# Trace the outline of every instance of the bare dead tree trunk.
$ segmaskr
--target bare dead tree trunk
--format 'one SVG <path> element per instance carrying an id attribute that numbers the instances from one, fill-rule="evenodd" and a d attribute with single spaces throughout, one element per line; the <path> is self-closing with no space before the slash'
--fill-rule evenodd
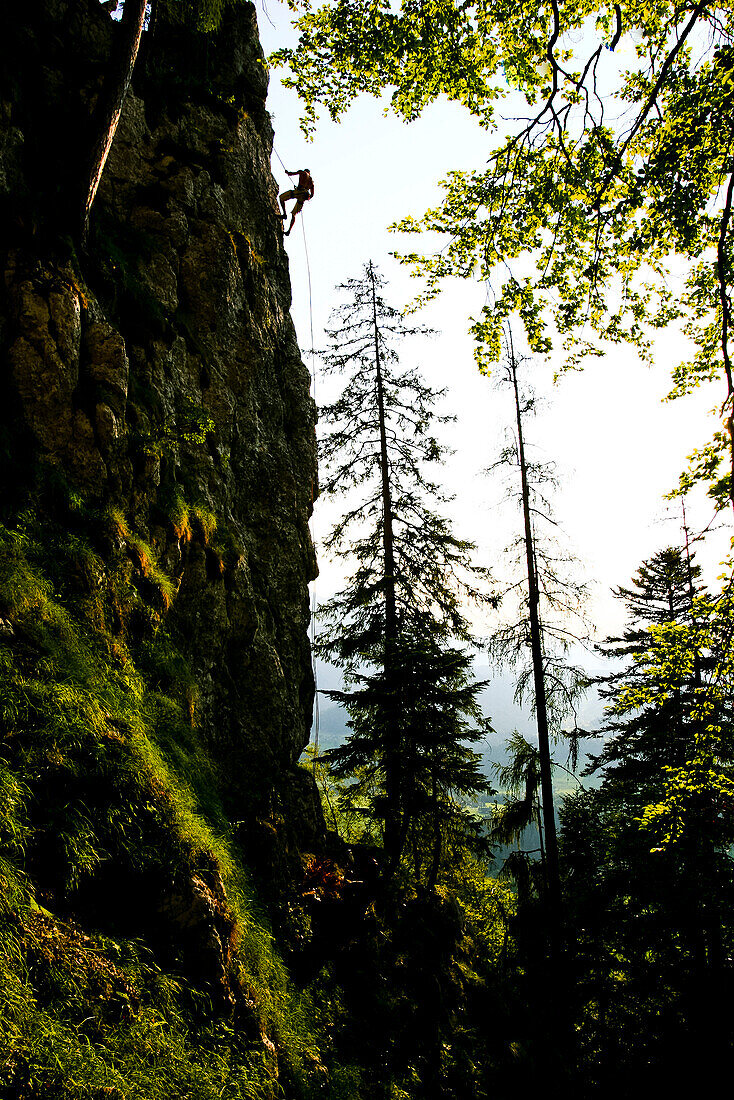
<path id="1" fill-rule="evenodd" d="M 81 241 L 85 242 L 88 234 L 90 213 L 117 128 L 132 77 L 144 28 L 147 5 L 153 0 L 125 0 L 122 19 L 116 33 L 110 60 L 101 91 L 92 115 L 90 152 L 82 186 L 81 205 Z"/>
<path id="2" fill-rule="evenodd" d="M 557 837 L 553 797 L 551 760 L 544 671 L 542 632 L 539 607 L 540 595 L 536 565 L 531 515 L 530 492 L 523 432 L 521 406 L 514 353 L 510 348 L 508 359 L 514 393 L 518 439 L 518 451 L 521 474 L 525 549 L 528 589 L 529 622 L 538 736 L 541 786 L 542 816 L 545 835 L 545 867 L 550 940 L 553 951 L 557 951 L 560 941 L 560 916 L 561 894 Z"/>

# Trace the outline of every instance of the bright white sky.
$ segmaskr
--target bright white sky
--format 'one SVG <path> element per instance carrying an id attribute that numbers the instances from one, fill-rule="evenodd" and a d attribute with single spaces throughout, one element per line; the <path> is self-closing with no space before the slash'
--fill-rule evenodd
<path id="1" fill-rule="evenodd" d="M 659 337 L 654 368 L 645 367 L 630 348 L 618 347 L 580 373 L 565 375 L 554 388 L 551 379 L 561 360 L 538 361 L 533 380 L 537 390 L 548 395 L 550 405 L 527 429 L 546 457 L 557 461 L 562 483 L 555 509 L 588 580 L 596 582 L 592 616 L 602 636 L 623 626 L 623 609 L 609 595 L 610 587 L 626 583 L 643 559 L 680 539 L 679 505 L 663 502 L 663 494 L 674 486 L 687 454 L 707 441 L 712 431 L 709 411 L 724 395 L 717 389 L 663 405 L 672 365 L 686 356 L 685 341 L 677 331 Z M 311 168 L 317 190 L 303 217 L 311 277 L 315 347 L 321 346 L 337 283 L 358 275 L 371 258 L 390 281 L 388 300 L 400 307 L 414 296 L 419 286 L 389 252 L 420 249 L 422 239 L 387 232 L 388 224 L 406 215 L 419 216 L 440 199 L 439 180 L 451 170 L 481 167 L 492 141 L 459 107 L 444 102 L 429 109 L 421 119 L 408 125 L 384 115 L 380 102 L 359 98 L 339 126 L 324 119 L 312 144 L 305 141 L 299 129 L 299 102 L 295 94 L 282 88 L 277 73 L 272 73 L 268 106 L 273 117 L 276 149 L 288 169 Z M 414 356 L 431 385 L 448 388 L 445 408 L 459 419 L 446 436 L 455 453 L 445 466 L 445 485 L 455 493 L 455 533 L 476 541 L 484 564 L 494 565 L 515 530 L 517 516 L 510 504 L 502 503 L 502 487 L 479 475 L 499 450 L 513 413 L 506 399 L 474 366 L 468 320 L 484 301 L 483 286 L 457 281 L 434 303 L 414 319 L 441 331 L 439 338 L 405 347 L 405 356 Z M 293 315 L 305 361 L 310 364 L 309 288 L 303 232 L 298 222 L 287 241 L 293 289 Z M 257 11 L 265 54 L 295 40 L 285 4 L 261 0 Z M 711 581 L 728 545 L 728 532 L 720 531 L 699 556 Z M 316 586 L 320 600 L 338 588 L 342 577 L 320 553 L 321 576 Z M 711 518 L 711 507 L 701 498 L 688 504 L 690 525 L 704 527 Z M 317 542 L 329 528 L 331 505 L 316 506 L 313 531 Z M 282 191 L 291 186 L 274 153 L 272 169 Z M 316 374 L 316 400 L 331 394 Z"/>

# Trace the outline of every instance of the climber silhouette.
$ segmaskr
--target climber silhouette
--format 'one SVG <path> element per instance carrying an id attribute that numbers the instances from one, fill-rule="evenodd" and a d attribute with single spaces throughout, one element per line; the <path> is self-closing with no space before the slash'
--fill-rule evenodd
<path id="1" fill-rule="evenodd" d="M 298 182 L 295 188 L 280 195 L 280 200 L 283 211 L 281 217 L 285 220 L 288 216 L 285 205 L 287 200 L 296 199 L 296 204 L 292 210 L 291 221 L 287 231 L 283 235 L 288 236 L 293 227 L 296 216 L 302 209 L 305 202 L 314 197 L 314 184 L 309 169 L 295 171 L 284 170 L 290 176 L 298 175 Z"/>

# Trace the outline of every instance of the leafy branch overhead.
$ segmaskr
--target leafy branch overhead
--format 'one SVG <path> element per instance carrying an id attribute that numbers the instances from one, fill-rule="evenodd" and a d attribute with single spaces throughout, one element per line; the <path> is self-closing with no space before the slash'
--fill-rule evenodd
<path id="1" fill-rule="evenodd" d="M 721 378 L 721 407 L 728 444 L 717 456 L 715 478 L 725 493 L 731 493 L 733 379 L 731 361 L 731 212 L 734 187 L 734 10 L 729 2 L 711 8 L 700 1 L 675 5 L 659 0 L 602 5 L 588 0 L 553 0 L 540 6 L 489 0 L 387 3 L 340 0 L 317 7 L 297 4 L 298 46 L 276 52 L 274 61 L 291 69 L 286 82 L 297 89 L 304 103 L 304 128 L 313 131 L 320 105 L 339 120 L 357 94 L 390 95 L 390 110 L 409 122 L 441 95 L 462 105 L 488 134 L 477 138 L 477 170 L 448 173 L 442 203 L 419 220 L 407 217 L 396 225 L 405 232 L 436 231 L 445 238 L 440 251 L 401 256 L 426 282 L 420 302 L 435 295 L 446 276 L 477 277 L 489 285 L 490 299 L 473 326 L 480 366 L 485 369 L 500 356 L 503 323 L 513 312 L 521 316 L 533 351 L 548 352 L 559 337 L 569 366 L 577 366 L 586 355 L 601 355 L 607 342 L 632 341 L 645 356 L 651 354 L 651 330 L 681 318 L 701 353 L 677 371 L 676 393 L 705 379 Z M 665 276 L 672 261 L 685 266 L 683 289 L 675 294 Z"/>

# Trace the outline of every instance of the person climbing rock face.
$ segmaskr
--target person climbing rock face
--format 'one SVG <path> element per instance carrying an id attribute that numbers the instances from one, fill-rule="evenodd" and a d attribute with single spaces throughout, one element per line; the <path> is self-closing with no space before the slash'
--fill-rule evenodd
<path id="1" fill-rule="evenodd" d="M 298 182 L 295 188 L 280 195 L 280 201 L 283 212 L 281 216 L 284 221 L 288 216 L 286 209 L 286 200 L 296 199 L 296 204 L 292 211 L 290 225 L 283 235 L 288 236 L 293 227 L 296 216 L 303 208 L 304 203 L 314 197 L 314 184 L 309 169 L 294 171 L 285 171 L 290 176 L 298 176 Z"/>

